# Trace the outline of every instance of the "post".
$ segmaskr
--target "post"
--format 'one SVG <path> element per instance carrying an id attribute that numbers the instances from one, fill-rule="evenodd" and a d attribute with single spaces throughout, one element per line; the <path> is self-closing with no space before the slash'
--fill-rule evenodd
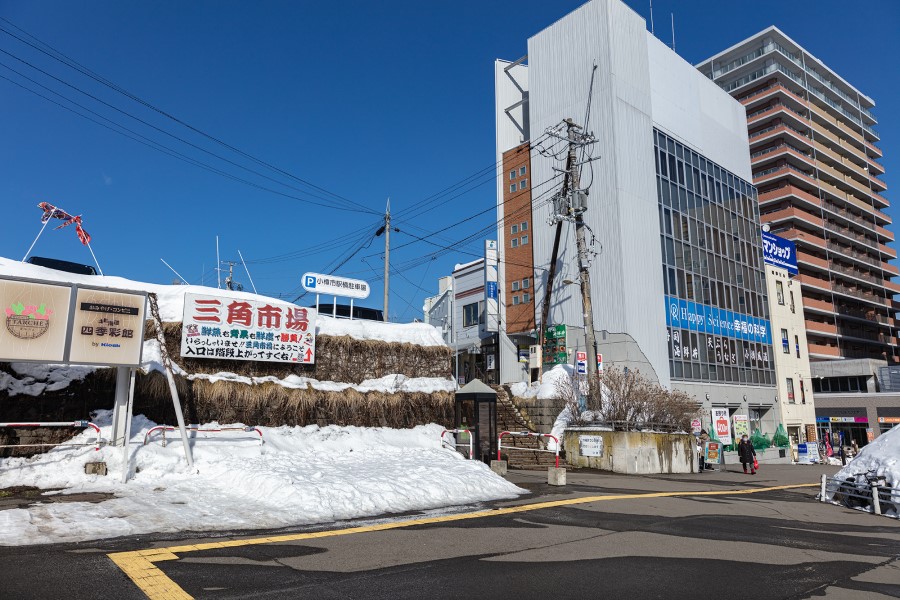
<path id="1" fill-rule="evenodd" d="M 110 443 L 114 446 L 118 446 L 123 444 L 127 445 L 127 438 L 125 438 L 126 425 L 126 421 L 128 417 L 127 409 L 130 401 L 129 397 L 130 393 L 133 389 L 133 372 L 131 368 L 120 366 L 116 370 L 116 377 L 115 398 L 112 421 L 112 433 Z"/>
<path id="2" fill-rule="evenodd" d="M 350 319 L 352 322 L 353 318 L 353 314 L 354 300 L 351 296 L 350 301 Z"/>
<path id="3" fill-rule="evenodd" d="M 333 312 L 332 317 L 336 319 L 336 296 L 333 296 Z"/>
<path id="4" fill-rule="evenodd" d="M 881 515 L 882 513 L 880 503 L 880 499 L 878 493 L 879 489 L 877 485 L 872 485 L 871 488 L 873 499 L 873 510 L 875 515 Z"/>
<path id="5" fill-rule="evenodd" d="M 389 323 L 389 281 L 390 259 L 390 233 L 391 229 L 390 202 L 388 197 L 385 218 L 385 247 L 384 270 L 384 288 L 383 311 L 384 321 Z"/>
<path id="6" fill-rule="evenodd" d="M 571 201 L 575 194 L 583 193 L 579 190 L 580 185 L 579 168 L 577 164 L 576 148 L 578 143 L 576 130 L 581 128 L 569 119 L 566 122 L 568 130 L 569 150 L 567 162 L 570 170 L 569 177 L 571 182 L 570 191 L 570 210 L 575 214 L 576 237 L 583 312 L 583 320 L 585 331 L 585 350 L 596 357 L 597 352 L 591 294 L 591 282 L 588 264 L 588 252 L 585 236 L 585 225 L 583 219 L 583 214 L 586 209 L 586 205 L 580 203 L 576 206 Z M 599 380 L 596 359 L 587 361 L 589 384 L 589 394 L 593 395 L 597 392 Z"/>
<path id="7" fill-rule="evenodd" d="M 820 501 L 825 502 L 827 501 L 826 497 L 826 493 L 827 477 L 824 473 L 821 476 L 821 480 Z"/>

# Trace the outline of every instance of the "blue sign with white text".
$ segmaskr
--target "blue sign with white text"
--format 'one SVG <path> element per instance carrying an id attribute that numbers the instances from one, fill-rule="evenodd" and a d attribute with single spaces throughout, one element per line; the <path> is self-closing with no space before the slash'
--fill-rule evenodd
<path id="1" fill-rule="evenodd" d="M 666 296 L 666 320 L 667 326 L 753 342 L 771 344 L 771 334 L 769 321 L 699 303 Z"/>
<path id="2" fill-rule="evenodd" d="M 498 299 L 498 283 L 495 281 L 488 281 L 486 284 L 486 297 L 490 299 Z"/>
<path id="3" fill-rule="evenodd" d="M 764 261 L 768 264 L 785 269 L 792 275 L 796 275 L 798 272 L 796 252 L 796 246 L 794 242 L 767 232 L 762 232 Z"/>

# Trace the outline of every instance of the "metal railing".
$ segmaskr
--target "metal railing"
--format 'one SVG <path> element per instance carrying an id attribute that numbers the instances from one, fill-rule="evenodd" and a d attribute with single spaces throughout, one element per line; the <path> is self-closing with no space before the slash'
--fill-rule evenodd
<path id="1" fill-rule="evenodd" d="M 237 431 L 246 433 L 255 432 L 258 436 L 261 449 L 264 444 L 263 434 L 257 427 L 243 426 L 212 428 L 202 428 L 198 425 L 187 425 L 186 430 L 201 433 L 221 433 Z M 152 434 L 156 432 L 161 432 L 162 444 L 163 448 L 168 444 L 165 435 L 165 431 L 177 431 L 176 427 L 165 425 L 157 425 L 148 430 L 144 439 L 143 445 L 147 445 Z"/>
<path id="2" fill-rule="evenodd" d="M 99 451 L 101 445 L 104 441 L 100 436 L 100 428 L 95 424 L 89 421 L 67 421 L 65 422 L 29 422 L 24 423 L 8 422 L 0 423 L 0 427 L 19 428 L 62 427 L 89 428 L 93 429 L 97 435 L 93 443 L 82 443 L 78 444 L 66 443 L 59 443 L 49 444 L 45 443 L 33 444 L 20 444 L 0 445 L 0 448 L 33 447 L 66 447 L 95 446 L 95 450 Z"/>
<path id="3" fill-rule="evenodd" d="M 555 467 L 559 468 L 559 439 L 552 435 L 527 431 L 511 432 L 513 431 L 502 431 L 498 438 L 497 460 L 502 460 L 501 455 L 502 449 L 523 451 L 536 452 L 546 452 L 555 454 Z M 544 437 L 552 439 L 556 444 L 556 450 L 552 450 L 540 448 L 523 448 L 515 446 L 502 446 L 502 439 L 507 436 L 512 437 Z"/>
<path id="4" fill-rule="evenodd" d="M 474 450 L 473 437 L 469 429 L 454 429 L 450 430 L 444 429 L 441 435 L 441 441 L 442 447 L 450 447 L 454 452 L 458 451 L 457 448 L 466 446 L 469 448 L 468 457 L 470 460 L 474 459 Z M 452 443 L 445 439 L 443 435 L 450 433 L 455 435 L 464 433 L 468 435 L 468 444 L 463 444 L 457 443 L 455 437 Z"/>
<path id="5" fill-rule="evenodd" d="M 876 515 L 882 515 L 897 518 L 900 514 L 900 490 L 895 490 L 888 484 L 884 486 L 871 485 L 867 480 L 859 481 L 861 474 L 847 479 L 839 479 L 822 474 L 818 499 L 822 502 L 829 502 L 850 508 L 872 512 Z"/>

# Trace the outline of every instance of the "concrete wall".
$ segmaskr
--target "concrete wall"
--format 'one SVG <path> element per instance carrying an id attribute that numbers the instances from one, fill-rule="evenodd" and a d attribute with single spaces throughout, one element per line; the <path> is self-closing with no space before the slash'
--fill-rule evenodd
<path id="1" fill-rule="evenodd" d="M 577 468 L 592 468 L 626 474 L 695 473 L 698 469 L 696 442 L 694 436 L 689 434 L 670 434 L 635 432 L 605 431 L 588 428 L 567 429 L 564 435 L 567 464 Z M 580 454 L 579 437 L 582 435 L 601 436 L 603 440 L 603 457 L 585 457 Z"/>

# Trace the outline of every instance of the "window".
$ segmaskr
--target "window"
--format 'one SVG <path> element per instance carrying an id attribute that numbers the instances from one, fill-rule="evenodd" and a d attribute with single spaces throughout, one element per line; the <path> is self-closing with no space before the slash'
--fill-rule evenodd
<path id="1" fill-rule="evenodd" d="M 779 305 L 785 305 L 784 296 L 783 285 L 781 281 L 776 281 L 776 290 L 777 300 Z"/>
<path id="2" fill-rule="evenodd" d="M 797 335 L 795 335 L 794 337 L 796 356 L 798 358 L 800 358 L 800 352 L 799 339 Z"/>
<path id="3" fill-rule="evenodd" d="M 478 321 L 481 325 L 485 323 L 485 305 L 484 301 L 479 301 L 478 306 Z"/>
<path id="4" fill-rule="evenodd" d="M 521 244 L 523 245 L 527 245 L 528 243 L 528 235 L 523 235 L 521 238 Z"/>
<path id="5" fill-rule="evenodd" d="M 520 190 L 524 190 L 527 186 L 527 179 L 522 179 L 519 183 L 519 188 Z"/>
<path id="6" fill-rule="evenodd" d="M 790 309 L 792 313 L 795 313 L 795 307 L 794 296 L 793 291 L 789 291 L 790 303 Z"/>
<path id="7" fill-rule="evenodd" d="M 528 289 L 530 286 L 530 278 L 524 278 L 522 281 L 522 288 L 524 289 Z"/>
<path id="8" fill-rule="evenodd" d="M 523 232 L 528 230 L 528 222 L 522 222 L 520 228 L 521 232 L 522 230 Z"/>
<path id="9" fill-rule="evenodd" d="M 514 281 L 512 282 L 512 286 L 511 288 L 513 292 L 518 291 L 519 291 L 520 287 L 520 282 L 518 281 Z"/>
<path id="10" fill-rule="evenodd" d="M 522 302 L 525 303 L 531 302 L 530 301 L 530 294 L 526 293 L 524 293 L 522 298 Z"/>
<path id="11" fill-rule="evenodd" d="M 519 245 L 519 239 L 517 238 L 512 238 L 511 243 L 511 247 L 513 248 L 517 248 Z"/>
<path id="12" fill-rule="evenodd" d="M 520 297 L 517 295 L 513 295 L 513 305 L 519 305 L 520 303 Z"/>
<path id="13" fill-rule="evenodd" d="M 792 378 L 786 378 L 787 389 L 787 393 L 788 403 L 795 404 L 794 391 L 794 383 Z"/>
<path id="14" fill-rule="evenodd" d="M 510 180 L 514 180 L 516 176 L 516 170 L 514 169 L 510 171 L 509 178 Z"/>
<path id="15" fill-rule="evenodd" d="M 524 176 L 526 174 L 527 170 L 526 171 L 526 166 L 521 166 L 519 170 L 519 174 L 520 176 Z"/>
<path id="16" fill-rule="evenodd" d="M 801 378 L 800 382 L 801 402 L 802 404 L 806 404 L 805 389 L 804 384 L 802 378 Z"/>
<path id="17" fill-rule="evenodd" d="M 510 185 L 510 193 L 512 193 L 516 192 L 516 184 L 514 183 Z"/>
<path id="18" fill-rule="evenodd" d="M 787 329 L 782 328 L 781 330 L 782 344 L 784 354 L 789 354 L 790 352 L 788 333 Z"/>
<path id="19" fill-rule="evenodd" d="M 512 225 L 511 228 L 511 233 L 513 234 L 517 234 L 518 232 L 518 226 L 516 225 Z"/>
<path id="20" fill-rule="evenodd" d="M 476 302 L 469 304 L 463 306 L 463 327 L 471 327 L 477 325 L 479 321 L 479 303 Z"/>

